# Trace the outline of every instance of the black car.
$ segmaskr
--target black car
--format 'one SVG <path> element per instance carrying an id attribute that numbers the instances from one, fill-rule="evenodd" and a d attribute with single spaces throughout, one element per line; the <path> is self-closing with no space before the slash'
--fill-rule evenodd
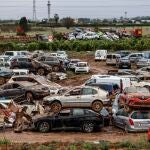
<path id="1" fill-rule="evenodd" d="M 67 109 L 63 110 L 57 114 L 53 114 L 37 118 L 36 116 L 35 120 L 33 117 L 33 120 L 34 130 L 37 130 L 41 132 L 48 132 L 53 129 L 79 129 L 83 131 L 84 132 L 88 133 L 92 132 L 96 129 L 99 129 L 104 126 L 103 117 L 99 114 L 91 110 L 87 109 L 75 109 L 71 108 L 73 109 Z"/>
<path id="2" fill-rule="evenodd" d="M 13 57 L 10 62 L 10 69 L 28 69 L 29 71 L 30 72 L 41 75 L 46 75 L 52 71 L 52 68 L 48 65 L 44 64 L 40 62 L 35 59 L 32 59 L 25 56 L 15 56 L 17 57 Z"/>
<path id="3" fill-rule="evenodd" d="M 19 101 L 17 100 L 25 100 L 25 98 L 28 102 L 32 102 L 33 100 L 37 100 L 49 95 L 49 90 L 48 88 L 38 84 L 25 81 L 19 81 L 21 82 L 16 82 L 4 84 L 4 85 L 0 87 L 0 99 L 5 100 L 12 99 L 17 102 Z"/>

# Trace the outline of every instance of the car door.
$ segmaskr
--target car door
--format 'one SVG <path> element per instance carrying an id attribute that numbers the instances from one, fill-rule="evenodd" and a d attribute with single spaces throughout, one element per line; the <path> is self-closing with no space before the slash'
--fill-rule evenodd
<path id="1" fill-rule="evenodd" d="M 62 102 L 65 108 L 66 107 L 80 107 L 81 92 L 81 88 L 75 88 L 73 89 L 67 93 L 62 97 Z"/>
<path id="2" fill-rule="evenodd" d="M 91 103 L 94 102 L 92 101 L 96 99 L 97 91 L 91 87 L 83 87 L 81 91 L 81 97 L 80 102 L 79 102 L 81 107 L 87 107 L 91 106 Z"/>
<path id="3" fill-rule="evenodd" d="M 20 85 L 16 83 L 12 83 L 11 85 L 11 89 L 10 87 L 7 91 L 9 97 L 13 98 L 17 98 L 21 96 L 24 96 L 25 92 L 25 91 Z"/>
<path id="4" fill-rule="evenodd" d="M 123 109 L 120 110 L 115 114 L 114 119 L 116 126 L 121 127 L 119 128 L 123 128 L 123 123 L 122 122 L 123 116 L 122 115 Z"/>

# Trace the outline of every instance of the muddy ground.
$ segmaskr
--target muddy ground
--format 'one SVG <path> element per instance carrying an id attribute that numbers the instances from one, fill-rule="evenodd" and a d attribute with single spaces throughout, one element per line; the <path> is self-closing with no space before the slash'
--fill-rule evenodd
<path id="1" fill-rule="evenodd" d="M 26 142 L 27 143 L 42 143 L 54 141 L 68 142 L 87 141 L 93 142 L 102 140 L 109 141 L 113 143 L 119 142 L 127 140 L 133 140 L 135 141 L 141 138 L 146 136 L 146 133 L 126 133 L 120 129 L 111 126 L 109 127 L 104 127 L 101 131 L 94 133 L 87 134 L 85 133 L 73 131 L 59 131 L 47 133 L 41 133 L 28 131 L 18 134 L 20 133 L 14 133 L 11 129 L 7 129 L 4 131 L 0 131 L 0 138 L 4 138 L 8 139 L 13 142 L 17 142 L 22 143 Z M 109 69 L 113 69 L 115 67 L 107 66 L 106 66 L 105 62 L 96 62 L 94 61 L 94 57 L 90 54 L 82 54 L 78 53 L 71 57 L 75 58 L 79 58 L 85 61 L 88 61 L 92 69 L 90 74 L 84 74 L 74 75 L 71 71 L 69 74 L 69 79 L 57 82 L 63 86 L 77 86 L 82 84 L 93 74 L 100 73 L 105 74 L 107 73 Z"/>

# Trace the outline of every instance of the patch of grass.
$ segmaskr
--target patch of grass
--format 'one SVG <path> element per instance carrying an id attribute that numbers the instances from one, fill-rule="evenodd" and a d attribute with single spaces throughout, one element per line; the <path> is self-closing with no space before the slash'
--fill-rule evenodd
<path id="1" fill-rule="evenodd" d="M 9 139 L 3 138 L 4 139 L 0 139 L 0 145 L 6 145 L 11 144 L 11 141 Z"/>

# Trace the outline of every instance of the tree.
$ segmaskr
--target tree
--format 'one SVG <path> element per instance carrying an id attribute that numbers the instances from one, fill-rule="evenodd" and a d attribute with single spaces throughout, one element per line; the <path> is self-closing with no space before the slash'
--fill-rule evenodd
<path id="1" fill-rule="evenodd" d="M 63 18 L 62 21 L 63 25 L 68 29 L 74 25 L 74 19 L 70 17 L 65 17 L 67 18 Z"/>
<path id="2" fill-rule="evenodd" d="M 56 25 L 58 23 L 59 19 L 59 15 L 58 14 L 54 14 L 54 18 Z"/>
<path id="3" fill-rule="evenodd" d="M 22 17 L 19 22 L 19 26 L 17 28 L 17 35 L 25 35 L 25 34 L 28 30 L 28 19 L 27 21 L 26 17 Z"/>

